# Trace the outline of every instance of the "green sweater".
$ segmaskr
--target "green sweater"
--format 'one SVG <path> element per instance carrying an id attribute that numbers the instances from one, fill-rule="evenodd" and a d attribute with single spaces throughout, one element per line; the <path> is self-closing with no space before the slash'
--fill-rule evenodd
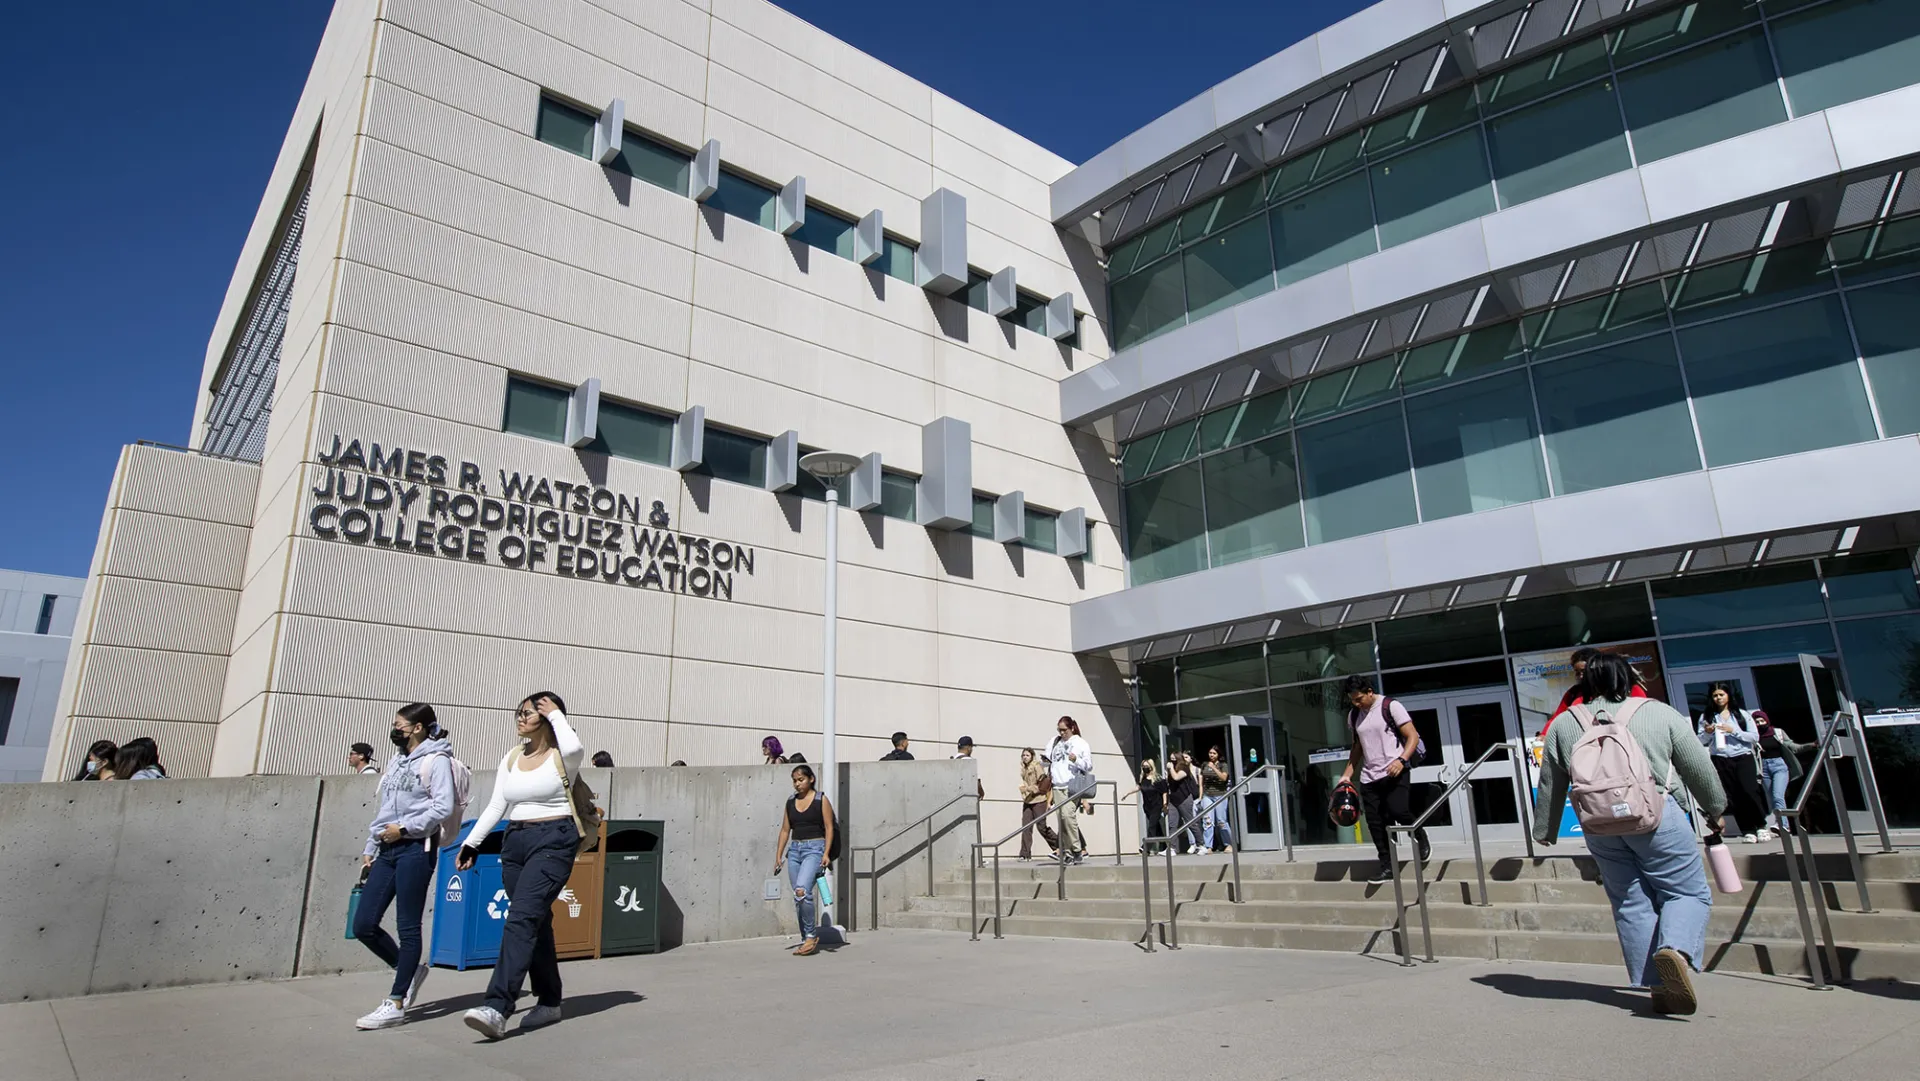
<path id="1" fill-rule="evenodd" d="M 1709 756 L 1696 735 L 1688 719 L 1663 702 L 1645 698 L 1627 722 L 1627 728 L 1640 745 L 1650 767 L 1656 786 L 1687 805 L 1686 793 L 1690 793 L 1710 818 L 1718 817 L 1726 809 L 1726 799 Z M 1536 840 L 1546 843 L 1557 836 L 1568 791 L 1568 759 L 1583 730 L 1569 711 L 1556 718 L 1546 733 L 1534 831 Z M 1597 711 L 1610 711 L 1621 703 L 1601 700 L 1590 705 Z M 1677 784 L 1668 786 L 1669 772 Z"/>

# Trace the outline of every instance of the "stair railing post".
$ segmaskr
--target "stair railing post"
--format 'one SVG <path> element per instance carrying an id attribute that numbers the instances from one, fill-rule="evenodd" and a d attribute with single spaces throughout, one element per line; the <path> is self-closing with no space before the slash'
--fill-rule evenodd
<path id="1" fill-rule="evenodd" d="M 1789 820 L 1793 826 L 1781 834 L 1781 839 L 1798 918 L 1802 933 L 1807 964 L 1814 989 L 1825 990 L 1831 989 L 1825 980 L 1799 864 L 1799 857 L 1795 850 L 1795 834 L 1800 828 L 1799 817 L 1796 813 Z"/>

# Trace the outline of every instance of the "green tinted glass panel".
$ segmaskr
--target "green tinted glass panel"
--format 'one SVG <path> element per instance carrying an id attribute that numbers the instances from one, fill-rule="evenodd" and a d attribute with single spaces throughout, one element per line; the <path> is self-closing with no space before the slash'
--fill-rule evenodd
<path id="1" fill-rule="evenodd" d="M 1285 200 L 1272 207 L 1270 215 L 1278 285 L 1288 285 L 1376 251 L 1366 173 L 1357 173 L 1325 186 Z"/>
<path id="2" fill-rule="evenodd" d="M 967 531 L 973 536 L 991 540 L 994 535 L 994 513 L 997 501 L 994 496 L 975 493 L 972 499 L 972 521 Z"/>
<path id="3" fill-rule="evenodd" d="M 1406 110 L 1372 125 L 1366 136 L 1365 153 L 1370 160 L 1378 160 L 1383 156 L 1446 134 L 1476 120 L 1477 112 L 1474 88 L 1468 84 L 1414 108 Z"/>
<path id="4" fill-rule="evenodd" d="M 1306 501 L 1307 542 L 1316 544 L 1411 524 L 1416 520 L 1412 482 L 1400 406 L 1392 404 L 1311 425 L 1298 431 L 1299 456 Z"/>
<path id="5" fill-rule="evenodd" d="M 917 496 L 917 478 L 883 470 L 880 513 L 886 517 L 909 522 L 916 520 Z"/>
<path id="6" fill-rule="evenodd" d="M 1823 561 L 1821 569 L 1825 579 L 1829 607 L 1834 617 L 1843 617 L 1920 609 L 1920 587 L 1917 588 L 1912 553 L 1906 550 L 1870 553 Z"/>
<path id="7" fill-rule="evenodd" d="M 541 97 L 535 137 L 540 141 L 560 148 L 583 157 L 591 157 L 593 142 L 593 130 L 598 120 L 595 116 L 550 98 Z"/>
<path id="8" fill-rule="evenodd" d="M 970 271 L 967 284 L 952 294 L 952 298 L 973 309 L 984 312 L 988 310 L 988 296 L 990 279 L 981 273 Z"/>
<path id="9" fill-rule="evenodd" d="M 1650 607 L 1643 585 L 1635 583 L 1610 588 L 1520 599 L 1502 604 L 1505 635 L 1508 648 L 1516 652 L 1558 649 L 1590 644 L 1652 638 L 1655 630 Z"/>
<path id="10" fill-rule="evenodd" d="M 1678 337 L 1708 465 L 1717 466 L 1874 439 L 1875 427 L 1838 297 L 1826 297 L 1678 331 Z"/>
<path id="11" fill-rule="evenodd" d="M 1201 500 L 1201 473 L 1199 463 L 1191 463 L 1125 487 L 1128 560 L 1132 584 L 1139 585 L 1202 569 L 1205 564 L 1205 529 Z"/>
<path id="12" fill-rule="evenodd" d="M 1920 318 L 1920 279 L 1911 278 L 1850 292 L 1847 299 L 1886 436 L 1906 435 L 1920 432 Z"/>
<path id="13" fill-rule="evenodd" d="M 1547 312 L 1525 317 L 1522 324 L 1537 356 L 1542 358 L 1590 349 L 1605 344 L 1643 336 L 1667 326 L 1667 285 L 1662 281 L 1654 281 L 1615 292 L 1561 305 Z"/>
<path id="14" fill-rule="evenodd" d="M 592 448 L 615 456 L 664 466 L 669 464 L 675 418 L 624 404 L 602 399 L 598 414 L 598 434 Z"/>
<path id="15" fill-rule="evenodd" d="M 564 439 L 570 391 L 562 388 L 509 378 L 503 427 L 505 431 L 554 441 Z"/>
<path id="16" fill-rule="evenodd" d="M 720 479 L 764 489 L 767 448 L 767 440 L 718 429 L 710 425 L 705 428 L 703 462 L 698 472 Z"/>
<path id="17" fill-rule="evenodd" d="M 1110 252 L 1108 259 L 1107 273 L 1110 281 L 1116 281 L 1130 273 L 1135 266 L 1144 238 L 1137 237 L 1119 245 Z"/>
<path id="18" fill-rule="evenodd" d="M 1680 371 L 1670 335 L 1660 335 L 1533 367 L 1532 371 L 1554 491 L 1562 495 L 1699 469 L 1700 464 Z"/>
<path id="19" fill-rule="evenodd" d="M 1834 652 L 1833 638 L 1829 624 L 1816 624 L 1736 633 L 1664 639 L 1663 648 L 1668 665 L 1675 667 L 1762 660 L 1789 660 L 1802 653 L 1829 655 Z"/>
<path id="20" fill-rule="evenodd" d="M 1201 418 L 1199 438 L 1196 447 L 1198 453 L 1205 453 L 1258 440 L 1285 429 L 1290 421 L 1289 390 L 1282 388 L 1206 414 Z"/>
<path id="21" fill-rule="evenodd" d="M 623 133 L 621 154 L 616 157 L 610 167 L 678 195 L 687 195 L 691 158 L 679 151 L 628 131 Z"/>
<path id="22" fill-rule="evenodd" d="M 1838 625 L 1840 644 L 1845 651 L 1847 682 L 1859 708 L 1868 713 L 1889 709 L 1908 709 L 1920 707 L 1920 616 L 1900 616 L 1889 618 L 1845 622 Z M 1920 762 L 1920 744 L 1910 740 L 1903 749 L 1903 783 L 1883 787 L 1899 793 L 1908 806 L 1913 806 L 1911 772 Z M 1876 769 L 1884 771 L 1887 759 L 1877 742 L 1870 746 Z M 1892 731 L 1910 735 L 1918 730 L 1910 725 Z M 1881 733 L 1870 730 L 1870 738 Z"/>
<path id="23" fill-rule="evenodd" d="M 1300 808 L 1324 808 L 1345 762 L 1309 765 L 1309 755 L 1323 748 L 1349 746 L 1352 741 L 1345 722 L 1346 705 L 1340 698 L 1338 680 L 1304 685 L 1270 692 L 1269 699 L 1281 745 L 1275 751 L 1286 764 L 1289 782 L 1297 785 Z M 1341 829 L 1324 813 L 1305 813 L 1295 816 L 1298 844 L 1360 843 L 1365 826 Z"/>
<path id="24" fill-rule="evenodd" d="M 1490 121 L 1487 127 L 1489 149 L 1502 207 L 1515 205 L 1631 168 L 1633 164 L 1611 81 L 1601 81 Z"/>
<path id="25" fill-rule="evenodd" d="M 1621 73 L 1620 89 L 1639 164 L 1645 164 L 1786 120 L 1786 113 L 1763 33 L 1757 28 Z"/>
<path id="26" fill-rule="evenodd" d="M 729 171 L 721 170 L 717 190 L 708 199 L 704 205 L 726 214 L 755 224 L 770 230 L 775 227 L 775 210 L 778 199 L 778 192 Z"/>
<path id="27" fill-rule="evenodd" d="M 914 263 L 915 245 L 891 236 L 885 236 L 882 256 L 872 265 L 885 276 L 911 284 L 915 281 Z"/>
<path id="28" fill-rule="evenodd" d="M 1174 257 L 1114 284 L 1110 291 L 1111 318 L 1115 333 L 1115 348 L 1126 348 L 1185 321 L 1186 308 L 1184 278 L 1181 260 Z"/>
<path id="29" fill-rule="evenodd" d="M 1185 699 L 1257 689 L 1265 686 L 1265 665 L 1261 643 L 1247 645 L 1184 656 L 1178 661 L 1178 683 L 1180 698 Z"/>
<path id="30" fill-rule="evenodd" d="M 1182 240 L 1191 243 L 1234 225 L 1262 206 L 1264 199 L 1262 178 L 1253 178 L 1213 198 L 1205 201 L 1183 215 L 1179 227 Z"/>
<path id="31" fill-rule="evenodd" d="M 1832 246 L 1843 282 L 1850 285 L 1863 284 L 1920 270 L 1920 217 L 1909 217 L 1878 226 L 1857 230 L 1833 238 Z"/>
<path id="32" fill-rule="evenodd" d="M 1772 43 L 1797 116 L 1909 85 L 1920 75 L 1920 5 L 1909 0 L 1842 0 L 1772 22 Z"/>
<path id="33" fill-rule="evenodd" d="M 1369 624 L 1306 635 L 1274 640 L 1268 643 L 1269 677 L 1273 684 L 1286 684 L 1371 672 L 1375 669 L 1372 629 Z"/>
<path id="34" fill-rule="evenodd" d="M 1172 660 L 1159 662 L 1148 662 L 1135 665 L 1134 673 L 1139 680 L 1142 702 L 1150 704 L 1163 704 L 1177 700 L 1175 665 Z"/>
<path id="35" fill-rule="evenodd" d="M 1201 460 L 1205 477 L 1205 506 L 1212 566 L 1218 566 L 1299 548 L 1304 544 L 1297 475 L 1291 438 L 1284 435 L 1213 454 Z"/>
<path id="36" fill-rule="evenodd" d="M 1405 408 L 1423 520 L 1431 520 L 1541 499 L 1547 494 L 1534 420 L 1533 404 L 1526 371 L 1517 371 L 1408 398 Z"/>
<path id="37" fill-rule="evenodd" d="M 1662 634 L 1682 634 L 1820 619 L 1826 615 L 1819 584 L 1810 563 L 1795 564 L 1655 581 L 1650 584 Z"/>
<path id="38" fill-rule="evenodd" d="M 1492 115 L 1559 92 L 1591 78 L 1608 74 L 1607 46 L 1604 38 L 1591 38 L 1561 51 L 1515 67 L 1480 84 L 1484 113 Z"/>
<path id="39" fill-rule="evenodd" d="M 1346 388 L 1341 405 L 1343 409 L 1353 408 L 1384 399 L 1397 393 L 1397 377 L 1400 360 L 1399 355 L 1391 355 L 1366 362 L 1353 369 L 1352 378 Z"/>
<path id="40" fill-rule="evenodd" d="M 1057 552 L 1057 531 L 1058 515 L 1052 512 L 1030 508 L 1025 511 L 1024 530 L 1022 543 L 1027 547 L 1050 553 Z"/>
<path id="41" fill-rule="evenodd" d="M 1835 281 L 1827 266 L 1825 242 L 1813 242 L 1782 247 L 1758 255 L 1692 271 L 1683 276 L 1675 294 L 1674 319 L 1678 323 L 1717 316 L 1834 289 Z"/>
<path id="42" fill-rule="evenodd" d="M 1362 152 L 1367 134 L 1365 129 L 1361 129 L 1296 158 L 1269 174 L 1268 200 L 1275 201 L 1290 197 L 1306 188 L 1356 168 L 1362 160 Z"/>
<path id="43" fill-rule="evenodd" d="M 1045 298 L 1041 298 L 1025 292 L 1016 292 L 1016 309 L 1008 318 L 1013 323 L 1035 333 L 1044 333 L 1045 310 L 1048 302 Z"/>
<path id="44" fill-rule="evenodd" d="M 1518 322 L 1510 322 L 1411 349 L 1403 355 L 1399 376 L 1401 386 L 1410 392 L 1433 384 L 1470 377 L 1522 363 L 1525 357 Z"/>
<path id="45" fill-rule="evenodd" d="M 1713 36 L 1758 21 L 1760 5 L 1754 0 L 1691 0 L 1687 3 L 1677 4 L 1632 24 L 1613 35 L 1615 64 L 1625 66 L 1683 49 Z"/>
<path id="46" fill-rule="evenodd" d="M 1183 257 L 1190 318 L 1198 319 L 1274 289 L 1274 277 L 1268 225 L 1263 217 L 1256 217 L 1205 239 L 1185 250 Z"/>
<path id="47" fill-rule="evenodd" d="M 1481 131 L 1475 126 L 1371 167 L 1371 175 L 1381 248 L 1391 247 L 1491 213 L 1496 209 Z"/>
<path id="48" fill-rule="evenodd" d="M 805 221 L 793 236 L 808 246 L 851 261 L 856 258 L 855 245 L 857 223 L 819 207 L 810 205 L 807 210 Z"/>
<path id="49" fill-rule="evenodd" d="M 1447 612 L 1388 620 L 1375 626 L 1381 668 L 1388 669 L 1427 665 L 1502 654 L 1503 650 L 1496 608 L 1484 606 Z"/>
<path id="50" fill-rule="evenodd" d="M 1166 430 L 1162 433 L 1153 455 L 1146 468 L 1146 472 L 1155 472 L 1193 457 L 1193 449 L 1198 421 L 1191 420 Z"/>

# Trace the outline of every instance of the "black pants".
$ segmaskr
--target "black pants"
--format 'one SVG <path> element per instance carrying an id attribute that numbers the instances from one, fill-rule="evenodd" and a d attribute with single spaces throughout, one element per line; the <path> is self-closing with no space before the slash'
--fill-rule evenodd
<path id="1" fill-rule="evenodd" d="M 1379 861 L 1382 867 L 1391 866 L 1391 855 L 1389 825 L 1410 825 L 1414 817 L 1411 806 L 1411 781 L 1404 769 L 1400 775 L 1360 784 L 1359 789 L 1367 823 L 1378 853 Z M 1424 856 L 1429 846 L 1424 828 L 1415 833 L 1417 851 Z"/>
<path id="2" fill-rule="evenodd" d="M 401 999 L 409 991 L 422 955 L 422 922 L 427 893 L 433 879 L 436 856 L 423 840 L 404 840 L 397 843 L 381 843 L 369 871 L 355 915 L 354 936 L 396 971 L 390 996 Z M 395 909 L 398 944 L 380 925 L 388 907 Z"/>
<path id="3" fill-rule="evenodd" d="M 509 910 L 503 929 L 500 953 L 487 990 L 485 1003 L 507 1017 L 512 1014 L 524 980 L 530 978 L 538 1005 L 559 1006 L 562 1001 L 562 987 L 552 929 L 552 906 L 567 885 L 577 851 L 578 833 L 570 818 L 555 821 L 509 825 L 502 848 L 503 885 L 509 897 Z"/>
<path id="4" fill-rule="evenodd" d="M 1712 760 L 1728 802 L 1728 810 L 1738 824 L 1738 832 L 1742 834 L 1753 833 L 1767 826 L 1767 802 L 1760 789 L 1757 767 L 1751 754 L 1743 754 L 1736 756 L 1713 756 Z"/>

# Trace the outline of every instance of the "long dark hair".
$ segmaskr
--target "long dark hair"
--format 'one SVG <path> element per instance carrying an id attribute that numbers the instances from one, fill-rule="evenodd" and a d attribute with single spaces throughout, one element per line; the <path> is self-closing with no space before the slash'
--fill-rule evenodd
<path id="1" fill-rule="evenodd" d="M 1056 724 L 1063 723 L 1067 725 L 1074 736 L 1080 736 L 1082 733 L 1079 725 L 1071 716 L 1062 716 Z"/>
<path id="2" fill-rule="evenodd" d="M 1631 666 L 1624 657 L 1612 653 L 1598 653 L 1588 659 L 1583 680 L 1589 693 L 1589 701 L 1603 700 L 1614 701 L 1622 700 L 1629 696 L 1637 680 Z"/>
<path id="3" fill-rule="evenodd" d="M 97 759 L 101 764 L 100 768 L 107 769 L 112 767 L 119 747 L 110 740 L 103 739 L 95 742 L 90 747 L 87 755 L 80 764 L 78 772 L 72 780 L 79 781 L 96 779 L 96 774 L 90 773 L 86 767 L 89 760 Z"/>
<path id="4" fill-rule="evenodd" d="M 1709 686 L 1707 714 L 1711 717 L 1714 713 L 1711 701 L 1711 694 L 1716 691 L 1724 691 L 1728 697 L 1728 704 L 1727 709 L 1731 712 L 1737 713 L 1744 708 L 1739 682 L 1714 682 Z"/>
<path id="5" fill-rule="evenodd" d="M 522 700 L 521 705 L 536 706 L 538 700 L 544 697 L 552 700 L 557 708 L 563 713 L 568 712 L 565 703 L 557 693 L 543 690 L 535 692 Z"/>
<path id="6" fill-rule="evenodd" d="M 412 724 L 423 726 L 422 740 L 441 737 L 442 733 L 434 709 L 428 704 L 414 702 L 401 707 L 396 711 L 397 715 Z"/>
<path id="7" fill-rule="evenodd" d="M 113 761 L 114 779 L 123 780 L 132 779 L 135 774 L 148 767 L 159 768 L 164 777 L 165 771 L 158 761 L 157 744 L 152 738 L 143 736 L 130 740 L 118 748 Z"/>
<path id="8" fill-rule="evenodd" d="M 818 795 L 817 778 L 810 765 L 802 764 L 793 766 L 790 776 L 805 776 L 809 782 L 809 790 Z"/>

